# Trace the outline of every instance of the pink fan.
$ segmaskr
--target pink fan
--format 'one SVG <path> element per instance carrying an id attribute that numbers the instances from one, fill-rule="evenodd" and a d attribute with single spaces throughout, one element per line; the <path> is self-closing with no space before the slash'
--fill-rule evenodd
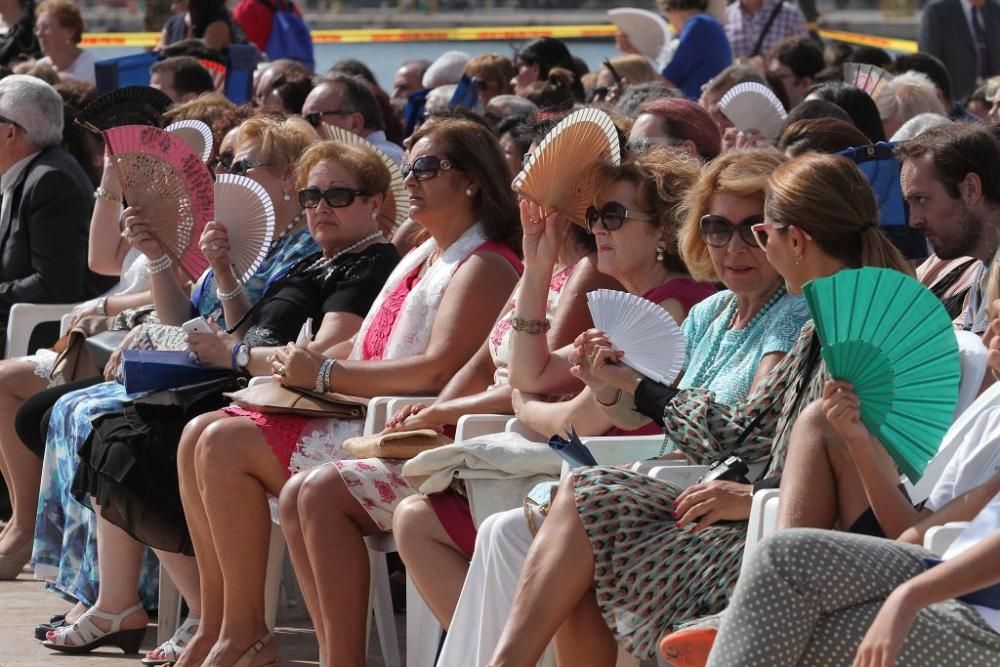
<path id="1" fill-rule="evenodd" d="M 209 267 L 197 244 L 205 226 L 214 216 L 214 183 L 212 175 L 202 161 L 181 138 L 154 127 L 127 125 L 107 130 L 104 134 L 107 146 L 117 169 L 126 201 L 131 206 L 139 206 L 152 228 L 155 238 L 176 263 L 180 265 L 194 280 Z"/>

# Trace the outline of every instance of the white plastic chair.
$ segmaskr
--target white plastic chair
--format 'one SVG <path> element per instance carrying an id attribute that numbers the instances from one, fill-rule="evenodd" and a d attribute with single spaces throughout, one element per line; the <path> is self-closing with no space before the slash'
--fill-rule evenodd
<path id="1" fill-rule="evenodd" d="M 943 555 L 963 530 L 969 525 L 968 522 L 949 522 L 942 525 L 933 527 L 926 531 L 923 542 L 923 546 L 929 551 L 939 557 Z"/>
<path id="2" fill-rule="evenodd" d="M 22 303 L 11 306 L 8 319 L 5 358 L 10 359 L 29 355 L 35 350 L 29 350 L 29 345 L 31 334 L 38 325 L 48 322 L 58 322 L 74 308 L 76 304 L 29 304 Z"/>

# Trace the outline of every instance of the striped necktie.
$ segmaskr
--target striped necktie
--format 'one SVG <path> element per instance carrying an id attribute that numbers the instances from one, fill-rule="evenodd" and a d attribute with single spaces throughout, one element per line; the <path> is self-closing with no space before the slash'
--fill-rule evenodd
<path id="1" fill-rule="evenodd" d="M 982 20 L 982 12 L 980 7 L 973 5 L 972 10 L 972 20 L 975 40 L 979 63 L 979 79 L 984 80 L 990 78 L 990 58 L 988 38 Z"/>

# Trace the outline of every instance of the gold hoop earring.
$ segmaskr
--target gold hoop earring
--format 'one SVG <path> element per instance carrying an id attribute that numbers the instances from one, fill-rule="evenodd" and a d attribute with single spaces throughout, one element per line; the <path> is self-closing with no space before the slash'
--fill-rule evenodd
<path id="1" fill-rule="evenodd" d="M 803 259 L 803 257 L 801 254 L 797 254 L 792 257 L 792 261 L 794 265 L 800 265 Z"/>

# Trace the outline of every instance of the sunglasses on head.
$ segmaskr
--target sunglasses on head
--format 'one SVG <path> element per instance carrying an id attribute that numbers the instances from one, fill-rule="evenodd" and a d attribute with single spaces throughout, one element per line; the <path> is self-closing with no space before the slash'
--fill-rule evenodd
<path id="1" fill-rule="evenodd" d="M 614 231 L 620 229 L 627 219 L 652 220 L 652 216 L 648 214 L 630 211 L 622 203 L 611 201 L 606 203 L 599 209 L 593 206 L 588 207 L 585 216 L 586 228 L 590 234 L 594 234 L 594 228 L 599 221 L 607 231 Z"/>
<path id="2" fill-rule="evenodd" d="M 341 208 L 349 206 L 354 202 L 356 197 L 363 197 L 371 194 L 363 190 L 357 190 L 345 187 L 331 187 L 321 191 L 318 187 L 310 187 L 299 190 L 298 195 L 300 205 L 304 208 L 317 208 L 322 200 L 331 208 Z"/>
<path id="3" fill-rule="evenodd" d="M 416 159 L 412 162 L 404 162 L 400 168 L 403 177 L 407 178 L 411 172 L 416 180 L 421 181 L 427 180 L 438 175 L 440 171 L 446 171 L 452 169 L 452 163 L 447 159 L 442 159 L 432 155 L 424 155 Z"/>
<path id="4" fill-rule="evenodd" d="M 228 169 L 228 173 L 240 176 L 248 176 L 249 171 L 256 168 L 273 166 L 274 163 L 248 159 L 245 158 L 240 160 L 232 162 Z"/>
<path id="5" fill-rule="evenodd" d="M 752 227 L 763 222 L 764 218 L 763 214 L 756 214 L 747 217 L 738 223 L 734 223 L 724 216 L 716 215 L 705 215 L 700 220 L 700 234 L 705 243 L 712 247 L 721 248 L 727 246 L 736 232 L 745 245 L 752 247 L 759 247 L 753 231 Z"/>

